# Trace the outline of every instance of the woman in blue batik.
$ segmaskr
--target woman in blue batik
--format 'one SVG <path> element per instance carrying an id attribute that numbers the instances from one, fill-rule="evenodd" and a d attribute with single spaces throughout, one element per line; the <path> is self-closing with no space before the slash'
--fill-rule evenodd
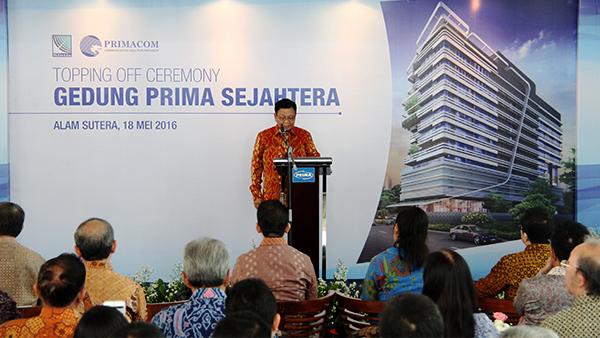
<path id="1" fill-rule="evenodd" d="M 391 297 L 406 292 L 421 293 L 422 289 L 423 271 L 424 262 L 430 252 L 427 246 L 428 220 L 427 214 L 421 209 L 417 207 L 407 207 L 401 209 L 397 217 L 394 229 L 394 246 L 372 258 L 363 284 L 362 299 L 366 300 L 387 301 Z"/>

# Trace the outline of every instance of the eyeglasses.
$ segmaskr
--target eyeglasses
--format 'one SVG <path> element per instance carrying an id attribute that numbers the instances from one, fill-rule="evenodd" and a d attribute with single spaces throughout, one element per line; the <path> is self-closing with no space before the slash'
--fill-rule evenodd
<path id="1" fill-rule="evenodd" d="M 579 270 L 579 268 L 571 265 L 569 264 L 568 260 L 564 260 L 560 262 L 560 265 L 564 267 L 565 268 L 569 267 L 574 268 L 578 270 Z"/>
<path id="2" fill-rule="evenodd" d="M 294 121 L 296 117 L 295 115 L 291 117 L 284 117 L 277 115 L 276 114 L 277 119 L 278 119 L 283 122 L 287 121 L 292 122 Z"/>

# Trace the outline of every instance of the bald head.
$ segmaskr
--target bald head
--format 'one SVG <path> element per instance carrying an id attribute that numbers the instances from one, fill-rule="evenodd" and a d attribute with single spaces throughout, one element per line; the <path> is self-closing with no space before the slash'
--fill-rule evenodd
<path id="1" fill-rule="evenodd" d="M 109 257 L 112 252 L 114 243 L 114 234 L 112 226 L 105 220 L 97 218 L 90 218 L 79 225 L 74 235 L 75 243 L 83 259 L 87 261 L 103 260 Z"/>
<path id="2" fill-rule="evenodd" d="M 589 237 L 583 244 L 579 245 L 573 249 L 569 258 L 569 265 L 566 269 L 567 290 L 577 297 L 583 294 L 600 296 L 600 239 Z"/>

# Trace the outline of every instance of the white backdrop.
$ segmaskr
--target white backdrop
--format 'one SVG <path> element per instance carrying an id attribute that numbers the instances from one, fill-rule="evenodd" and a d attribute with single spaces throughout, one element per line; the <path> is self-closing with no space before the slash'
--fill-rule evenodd
<path id="1" fill-rule="evenodd" d="M 383 183 L 391 130 L 391 81 L 389 53 L 379 1 L 326 1 L 291 3 L 283 1 L 178 1 L 176 6 L 167 1 L 60 1 L 23 0 L 9 3 L 9 147 L 11 200 L 26 209 L 25 229 L 18 240 L 48 258 L 73 249 L 73 233 L 78 224 L 89 217 L 103 217 L 114 225 L 118 246 L 112 262 L 118 272 L 131 275 L 145 263 L 157 269 L 159 276 L 165 277 L 182 257 L 183 245 L 196 236 L 210 236 L 223 240 L 230 250 L 232 266 L 237 256 L 251 249 L 251 239 L 261 241 L 254 229 L 255 213 L 249 188 L 251 151 L 257 132 L 274 125 L 270 104 L 242 105 L 253 98 L 253 88 L 275 95 L 275 90 L 295 88 L 324 89 L 325 100 L 314 105 L 312 95 L 298 110 L 297 125 L 311 131 L 320 154 L 334 158 L 333 175 L 328 178 L 327 235 L 329 277 L 339 257 L 351 268 L 350 278 L 363 278 L 365 266 L 354 266 L 369 231 Z M 160 97 L 147 102 L 147 88 L 156 88 L 157 92 L 199 88 L 200 98 L 206 89 L 212 94 L 212 104 L 189 105 L 161 103 Z M 122 88 L 137 92 L 137 102 L 101 105 L 95 100 L 89 105 L 81 104 L 91 96 L 82 97 L 85 88 Z M 187 82 L 178 77 L 155 79 L 155 73 L 200 68 L 213 75 L 209 81 Z M 52 35 L 71 36 L 71 54 L 57 57 Z M 229 105 L 222 93 L 223 88 L 245 88 L 246 98 Z M 83 48 L 98 54 L 92 57 L 84 55 L 79 43 L 94 41 L 95 36 L 101 47 Z M 110 79 L 81 76 L 83 69 L 111 74 Z M 84 129 L 95 121 L 110 121 L 105 129 Z M 153 130 L 137 129 L 138 121 L 150 121 Z M 160 121 L 171 129 L 155 130 Z M 64 101 L 62 93 L 72 93 Z M 126 129 L 130 120 L 135 128 Z"/>

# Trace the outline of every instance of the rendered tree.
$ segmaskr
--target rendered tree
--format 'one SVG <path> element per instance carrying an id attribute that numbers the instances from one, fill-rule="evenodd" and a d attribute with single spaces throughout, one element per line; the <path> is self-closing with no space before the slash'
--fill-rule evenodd
<path id="1" fill-rule="evenodd" d="M 504 195 L 500 194 L 493 190 L 485 197 L 483 203 L 483 207 L 491 212 L 498 213 L 506 213 L 511 207 L 511 202 L 504 199 Z"/>

